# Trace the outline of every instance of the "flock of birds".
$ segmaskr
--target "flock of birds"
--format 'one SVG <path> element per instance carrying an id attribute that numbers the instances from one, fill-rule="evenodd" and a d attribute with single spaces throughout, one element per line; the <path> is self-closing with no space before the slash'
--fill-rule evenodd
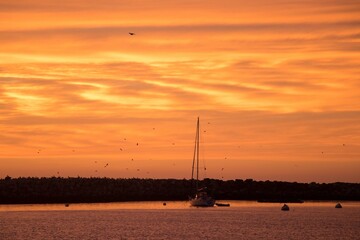
<path id="1" fill-rule="evenodd" d="M 223 173 L 225 169 L 223 166 L 221 169 L 221 178 L 224 179 Z M 105 163 L 105 165 L 103 165 L 103 168 L 107 168 L 110 166 L 109 163 Z M 42 149 L 38 149 L 36 154 L 40 154 L 43 150 Z M 125 149 L 124 147 L 120 147 L 119 149 L 121 152 L 125 151 Z M 98 168 L 94 170 L 95 173 L 99 173 L 99 169 Z M 140 168 L 136 168 L 136 171 L 139 172 L 142 170 Z M 128 167 L 124 169 L 127 171 L 132 170 Z M 131 35 L 135 35 L 135 33 L 131 32 L 128 33 Z M 98 161 L 94 161 L 94 164 L 98 165 Z M 136 142 L 136 146 L 139 147 L 139 142 Z M 60 176 L 60 172 L 58 171 L 57 170 L 57 175 Z M 131 162 L 134 162 L 134 158 L 131 158 Z M 70 150 L 74 153 L 75 153 L 75 149 Z M 205 170 L 206 172 L 206 167 L 204 165 L 203 170 Z M 172 142 L 173 147 L 174 146 L 176 142 Z M 124 141 L 127 141 L 127 138 L 123 138 Z M 343 144 L 342 143 L 342 147 L 344 147 L 347 145 Z M 225 157 L 224 156 L 224 160 L 226 160 L 229 158 Z M 204 130 L 202 131 L 205 133 L 208 131 Z M 175 162 L 171 165 L 175 166 Z M 148 171 L 145 173 L 149 174 L 150 172 Z M 321 154 L 324 154 L 324 151 L 322 151 Z M 155 128 L 152 128 L 152 130 L 155 130 Z M 209 124 L 210 124 L 210 122 L 206 123 Z M 239 145 L 238 148 L 240 147 Z"/>
<path id="2" fill-rule="evenodd" d="M 109 163 L 105 163 L 103 166 L 103 168 L 107 168 L 111 165 Z M 122 152 L 125 151 L 125 148 L 121 147 L 118 149 Z M 37 152 L 37 154 L 40 154 L 42 151 L 42 149 L 38 149 Z M 99 173 L 100 172 L 98 168 L 94 170 L 95 173 Z M 140 168 L 136 168 L 136 171 L 139 172 L 142 170 Z M 94 164 L 98 165 L 99 163 L 98 161 L 94 161 Z M 139 147 L 139 142 L 136 142 L 136 146 Z M 57 175 L 60 176 L 60 172 L 58 171 L 57 170 Z M 75 153 L 75 149 L 72 149 L 71 152 Z M 134 162 L 134 158 L 131 158 L 131 162 Z M 126 171 L 131 170 L 127 166 Z M 135 33 L 128 33 L 131 35 L 135 35 Z M 127 141 L 127 138 L 123 138 L 124 141 Z M 175 144 L 175 142 L 172 142 L 173 147 Z M 174 166 L 177 164 L 173 163 L 171 164 Z M 221 171 L 224 171 L 224 168 L 221 168 Z M 147 171 L 146 174 L 148 174 L 151 172 Z M 202 131 L 205 133 L 206 133 L 206 130 Z M 204 170 L 206 170 L 206 168 L 204 165 Z M 155 130 L 155 128 L 152 128 L 152 130 Z M 207 123 L 210 124 L 210 122 Z M 223 175 L 222 178 L 224 178 Z M 226 157 L 225 159 L 227 159 Z"/>
<path id="3" fill-rule="evenodd" d="M 37 154 L 39 154 L 43 151 L 42 149 L 38 149 L 37 152 Z M 109 167 L 109 163 L 106 163 L 103 168 L 105 168 Z M 223 166 L 221 169 L 221 171 L 222 173 L 225 169 Z M 139 168 L 136 169 L 137 173 L 138 172 L 142 170 Z M 124 149 L 123 148 L 119 148 L 120 151 L 124 151 Z M 99 172 L 97 168 L 94 172 L 97 173 Z M 134 162 L 134 158 L 131 158 L 131 162 Z M 98 161 L 94 161 L 94 164 L 98 164 Z M 60 174 L 60 173 L 58 170 L 57 173 L 58 177 Z M 137 141 L 136 146 L 139 146 L 139 144 Z M 343 144 L 341 145 L 344 147 L 347 145 Z M 229 158 L 225 157 L 223 158 L 226 160 Z M 127 172 L 129 169 L 129 168 L 125 168 Z M 73 150 L 72 148 L 72 152 L 75 152 L 74 148 Z M 204 169 L 206 172 L 206 168 L 204 165 Z M 150 172 L 148 171 L 145 173 L 149 174 Z M 224 176 L 221 176 L 222 179 L 224 179 Z M 171 165 L 175 166 L 175 163 L 174 163 Z M 172 143 L 172 145 L 175 145 L 175 143 Z M 322 152 L 320 153 L 324 154 L 324 152 Z M 126 141 L 126 138 L 123 139 Z M 154 128 L 153 130 L 155 130 Z M 204 132 L 206 132 L 205 130 Z"/>
<path id="4" fill-rule="evenodd" d="M 129 35 L 132 36 L 136 35 L 136 33 L 134 32 L 128 32 Z M 109 163 L 107 163 L 104 165 L 104 169 L 105 168 L 109 167 Z M 38 149 L 37 154 L 40 154 L 42 151 L 42 149 Z M 124 151 L 124 148 L 120 147 L 119 149 L 120 151 Z M 139 172 L 142 169 L 138 168 L 135 170 Z M 94 172 L 98 173 L 99 172 L 97 168 Z M 131 162 L 134 162 L 134 158 L 131 158 Z M 221 168 L 221 172 L 225 171 L 224 170 L 224 168 Z M 204 130 L 203 129 L 203 133 L 205 133 L 208 131 Z M 139 146 L 139 144 L 137 141 L 136 146 Z M 72 149 L 73 154 L 75 151 L 75 149 Z M 58 170 L 57 175 L 60 175 L 60 173 Z M 173 141 L 172 145 L 174 146 L 175 144 Z M 93 163 L 97 164 L 98 162 L 96 161 Z M 124 142 L 125 141 L 128 139 L 124 138 Z M 345 147 L 345 144 L 342 144 L 343 147 Z M 225 160 L 227 160 L 227 157 L 224 157 Z M 224 177 L 225 176 L 221 176 L 222 180 Z M 206 170 L 206 168 L 204 165 L 204 170 Z M 324 154 L 323 150 L 321 153 L 322 154 Z M 126 168 L 126 170 L 129 170 L 129 168 Z M 155 128 L 151 128 L 154 130 L 155 130 Z M 175 166 L 174 162 L 173 165 L 174 166 Z M 210 124 L 210 122 L 207 123 Z M 241 147 L 239 146 L 238 146 L 239 148 Z M 149 174 L 149 172 L 146 173 Z"/>

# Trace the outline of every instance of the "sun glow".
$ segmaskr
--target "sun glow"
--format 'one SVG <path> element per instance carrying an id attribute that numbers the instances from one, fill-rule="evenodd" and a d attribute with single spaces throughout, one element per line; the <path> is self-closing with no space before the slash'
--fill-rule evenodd
<path id="1" fill-rule="evenodd" d="M 38 175 L 48 171 L 50 176 L 59 167 L 65 174 L 75 172 L 70 163 L 75 163 L 80 172 L 89 176 L 95 172 L 92 164 L 96 161 L 110 161 L 115 168 L 101 172 L 98 176 L 130 177 L 154 177 L 165 176 L 169 169 L 177 169 L 169 177 L 183 178 L 188 175 L 188 158 L 192 156 L 195 118 L 200 116 L 205 144 L 204 149 L 211 173 L 209 177 L 233 179 L 253 175 L 263 179 L 276 176 L 280 179 L 293 175 L 296 180 L 314 177 L 311 181 L 360 181 L 357 170 L 360 157 L 360 97 L 359 2 L 354 0 L 329 2 L 300 0 L 295 2 L 276 0 L 269 3 L 263 0 L 247 1 L 224 0 L 221 4 L 215 1 L 121 1 L 107 0 L 103 2 L 78 0 L 59 3 L 48 0 L 5 1 L 1 4 L 0 35 L 0 176 L 29 174 Z M 324 163 L 333 167 L 314 174 L 309 166 L 315 165 L 318 170 Z M 32 161 L 45 166 L 41 172 L 31 165 Z M 257 170 L 260 165 L 267 165 L 268 169 Z M 229 172 L 221 172 L 222 168 L 230 168 Z M 136 172 L 142 167 L 147 170 Z"/>

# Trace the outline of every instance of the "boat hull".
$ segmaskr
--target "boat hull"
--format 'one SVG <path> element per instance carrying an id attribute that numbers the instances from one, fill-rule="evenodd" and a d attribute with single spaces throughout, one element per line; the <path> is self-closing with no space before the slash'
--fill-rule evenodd
<path id="1" fill-rule="evenodd" d="M 210 198 L 206 199 L 199 198 L 195 198 L 190 200 L 190 205 L 196 207 L 213 207 L 215 203 L 215 200 Z"/>

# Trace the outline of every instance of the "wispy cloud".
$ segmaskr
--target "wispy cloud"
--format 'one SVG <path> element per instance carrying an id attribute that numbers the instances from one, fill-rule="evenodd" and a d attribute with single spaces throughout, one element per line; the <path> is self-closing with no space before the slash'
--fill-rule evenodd
<path id="1" fill-rule="evenodd" d="M 1 131 L 0 142 L 0 175 L 19 172 L 18 168 L 28 160 L 51 164 L 62 159 L 76 161 L 78 167 L 90 175 L 93 170 L 88 165 L 88 159 L 119 160 L 113 164 L 119 169 L 133 158 L 140 159 L 145 167 L 150 165 L 152 160 L 157 167 L 171 159 L 185 163 L 191 155 L 195 118 L 201 116 L 207 158 L 211 166 L 218 166 L 219 160 L 232 159 L 232 168 L 239 171 L 244 161 L 269 162 L 304 163 L 335 162 L 348 161 L 350 166 L 357 166 L 359 157 L 360 65 L 359 38 L 360 34 L 359 1 L 273 1 L 270 6 L 266 0 L 248 1 L 226 1 L 220 5 L 217 1 L 119 1 L 111 0 L 103 2 L 82 0 L 57 2 L 44 0 L 28 1 L 4 1 L 0 3 L 0 124 Z M 303 167 L 302 176 L 307 179 L 311 171 Z M 152 177 L 163 176 L 165 166 Z M 181 175 L 188 176 L 183 163 Z M 252 172 L 257 176 L 268 174 Z M 40 149 L 47 149 L 42 153 L 36 153 Z M 13 165 L 9 159 L 17 159 Z M 71 171 L 68 165 L 63 171 Z M 133 37 L 127 32 L 136 32 Z M 125 148 L 121 156 L 120 147 Z M 282 172 L 273 170 L 280 176 Z"/>

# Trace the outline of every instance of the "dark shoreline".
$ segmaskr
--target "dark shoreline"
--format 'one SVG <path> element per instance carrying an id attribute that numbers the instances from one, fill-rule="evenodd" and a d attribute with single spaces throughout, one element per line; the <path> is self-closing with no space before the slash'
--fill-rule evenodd
<path id="1" fill-rule="evenodd" d="M 140 179 L 136 178 L 126 179 L 100 178 L 62 178 L 58 177 L 44 178 L 36 178 L 32 177 L 22 178 L 12 178 L 8 177 L 4 179 L 0 179 L 0 204 L 26 204 L 49 203 L 94 203 L 117 202 L 140 201 L 166 201 L 187 200 L 192 188 L 192 181 L 185 179 Z M 271 181 L 255 181 L 251 179 L 242 180 L 240 179 L 224 181 L 216 179 L 205 179 L 199 183 L 207 187 L 209 192 L 215 199 L 240 200 L 252 200 L 262 202 L 283 202 L 323 201 L 360 201 L 360 183 L 344 183 L 340 182 L 332 183 L 306 183 Z"/>

